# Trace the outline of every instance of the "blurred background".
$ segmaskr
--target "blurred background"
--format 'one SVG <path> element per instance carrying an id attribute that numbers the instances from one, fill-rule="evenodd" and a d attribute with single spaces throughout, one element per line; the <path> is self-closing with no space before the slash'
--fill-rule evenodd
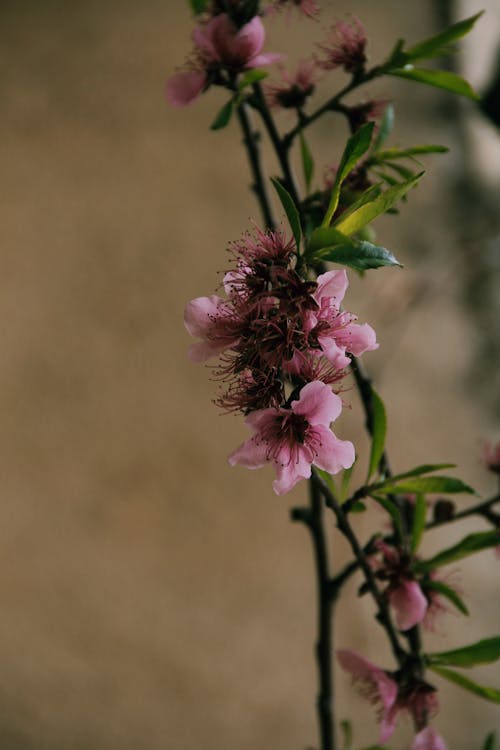
<path id="1" fill-rule="evenodd" d="M 216 387 L 205 368 L 189 364 L 182 317 L 185 300 L 214 292 L 227 262 L 225 247 L 259 217 L 236 122 L 217 134 L 207 129 L 225 97 L 214 89 L 188 110 L 170 110 L 163 99 L 164 82 L 190 51 L 191 18 L 186 2 L 115 0 L 0 0 L 1 185 L 0 364 L 0 748 L 24 750 L 193 750 L 303 749 L 316 743 L 314 665 L 315 595 L 309 538 L 303 528 L 289 523 L 289 508 L 303 501 L 305 486 L 279 499 L 271 491 L 272 472 L 227 468 L 226 455 L 248 435 L 241 419 L 220 415 L 211 402 Z M 456 461 L 462 478 L 483 493 L 495 491 L 495 481 L 480 464 L 482 440 L 498 436 L 499 266 L 500 132 L 474 103 L 397 79 L 382 79 L 358 95 L 394 100 L 397 117 L 391 145 L 446 144 L 452 152 L 426 158 L 428 173 L 398 217 L 384 217 L 377 225 L 380 242 L 395 252 L 406 268 L 371 272 L 364 281 L 352 277 L 346 307 L 376 327 L 381 347 L 364 359 L 388 407 L 390 458 L 397 471 L 428 461 Z M 307 55 L 330 23 L 351 11 L 366 24 L 371 62 L 382 60 L 398 36 L 415 42 L 454 20 L 488 8 L 454 64 L 483 93 L 493 80 L 500 29 L 500 10 L 496 1 L 402 3 L 397 0 L 327 2 L 320 22 L 270 22 L 267 50 L 287 50 L 293 59 Z M 427 642 L 435 649 L 457 646 L 498 631 L 498 560 L 486 550 L 456 572 L 472 618 L 445 615 Z M 442 685 L 442 710 L 435 722 L 452 750 L 478 750 L 487 732 L 500 727 L 498 709 L 456 688 Z M 394 666 L 367 599 L 356 601 L 357 580 L 352 580 L 338 612 L 335 645 L 354 648 L 388 669 Z M 356 696 L 344 674 L 338 674 L 339 717 L 355 719 L 357 745 L 374 743 L 377 736 L 373 709 Z M 345 125 L 333 117 L 310 129 L 310 142 L 329 163 L 338 161 Z M 367 455 L 360 408 L 354 392 L 335 433 L 356 443 L 361 456 Z M 484 524 L 474 520 L 448 527 L 446 545 Z M 375 511 L 355 520 L 363 539 L 383 517 Z M 412 727 L 402 722 L 392 745 L 407 749 Z M 498 685 L 498 669 L 475 669 L 477 680 Z M 330 547 L 336 565 L 346 558 L 346 548 L 335 538 Z M 429 533 L 424 552 L 443 546 L 443 532 Z M 329 79 L 336 89 L 345 81 L 340 72 Z M 293 124 L 284 113 L 278 124 L 285 130 Z"/>

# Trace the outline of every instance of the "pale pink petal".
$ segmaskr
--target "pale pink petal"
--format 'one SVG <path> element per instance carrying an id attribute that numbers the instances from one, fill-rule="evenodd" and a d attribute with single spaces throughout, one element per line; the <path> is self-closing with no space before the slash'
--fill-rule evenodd
<path id="1" fill-rule="evenodd" d="M 263 428 L 267 424 L 275 420 L 280 413 L 278 409 L 274 408 L 267 408 L 265 409 L 261 409 L 250 413 L 245 419 L 245 424 L 246 424 L 256 431 Z"/>
<path id="2" fill-rule="evenodd" d="M 165 88 L 165 95 L 169 103 L 175 107 L 183 107 L 188 105 L 197 99 L 203 91 L 207 81 L 207 77 L 205 71 L 183 71 L 173 75 L 167 80 Z"/>
<path id="3" fill-rule="evenodd" d="M 367 351 L 371 351 L 376 350 L 379 346 L 376 340 L 376 334 L 373 328 L 368 324 L 360 324 L 350 323 L 344 328 L 342 337 L 348 351 L 356 356 L 360 355 Z"/>
<path id="4" fill-rule="evenodd" d="M 247 60 L 253 58 L 260 53 L 265 41 L 265 29 L 260 16 L 255 16 L 250 22 L 242 26 L 234 38 L 234 48 L 238 55 Z"/>
<path id="5" fill-rule="evenodd" d="M 231 466 L 238 464 L 250 469 L 255 469 L 264 466 L 268 461 L 268 456 L 267 454 L 268 448 L 267 444 L 259 440 L 254 436 L 242 444 L 229 455 L 228 461 Z"/>
<path id="6" fill-rule="evenodd" d="M 318 286 L 313 295 L 316 301 L 320 301 L 324 297 L 328 297 L 333 299 L 337 308 L 345 295 L 349 283 L 346 271 L 343 269 L 327 272 L 318 276 L 317 281 Z"/>
<path id="7" fill-rule="evenodd" d="M 273 489 L 277 495 L 283 495 L 292 489 L 300 480 L 309 478 L 311 475 L 311 467 L 309 462 L 304 454 L 303 450 L 299 450 L 297 460 L 291 459 L 289 452 L 285 451 L 278 458 L 278 463 L 275 463 L 277 478 L 273 483 Z M 279 462 L 281 458 L 282 463 Z"/>
<path id="8" fill-rule="evenodd" d="M 444 741 L 438 733 L 432 727 L 428 726 L 419 732 L 415 737 L 410 750 L 447 750 L 447 747 Z"/>
<path id="9" fill-rule="evenodd" d="M 340 346 L 333 337 L 328 337 L 318 336 L 318 342 L 322 350 L 326 357 L 336 369 L 343 369 L 350 364 L 351 360 L 346 354 L 346 346 Z"/>
<path id="10" fill-rule="evenodd" d="M 301 389 L 299 396 L 299 400 L 292 402 L 291 407 L 294 412 L 304 416 L 310 425 L 323 425 L 327 427 L 340 415 L 342 407 L 342 400 L 338 395 L 333 393 L 331 387 L 320 381 L 316 380 L 308 384 Z"/>
<path id="11" fill-rule="evenodd" d="M 343 669 L 351 674 L 355 681 L 360 680 L 367 686 L 371 686 L 374 690 L 374 694 L 372 697 L 380 702 L 385 712 L 387 712 L 394 706 L 398 692 L 398 688 L 397 684 L 386 672 L 369 661 L 354 651 L 347 649 L 339 649 L 336 653 L 340 665 Z"/>
<path id="12" fill-rule="evenodd" d="M 408 630 L 423 620 L 427 610 L 428 602 L 419 585 L 416 581 L 403 581 L 402 584 L 391 590 L 389 594 L 389 602 L 395 611 L 397 627 L 403 631 Z"/>
<path id="13" fill-rule="evenodd" d="M 245 68 L 249 69 L 269 65 L 283 61 L 286 57 L 282 54 L 269 52 L 260 54 L 253 57 L 246 63 Z"/>
<path id="14" fill-rule="evenodd" d="M 184 324 L 188 332 L 193 336 L 204 337 L 211 329 L 213 325 L 215 317 L 220 314 L 221 308 L 224 304 L 224 300 L 215 294 L 209 297 L 199 297 L 192 300 L 186 304 L 184 315 Z"/>
<path id="15" fill-rule="evenodd" d="M 390 738 L 394 732 L 396 725 L 397 710 L 395 707 L 385 712 L 381 717 L 380 722 L 380 729 L 379 740 L 381 744 L 385 744 Z"/>
<path id="16" fill-rule="evenodd" d="M 193 343 L 188 350 L 188 359 L 195 363 L 202 363 L 219 354 L 223 351 L 228 348 L 228 344 L 226 342 L 222 343 L 218 343 L 208 340 Z"/>
<path id="17" fill-rule="evenodd" d="M 320 425 L 315 428 L 320 434 L 321 441 L 313 463 L 331 474 L 336 474 L 342 469 L 350 468 L 353 464 L 355 459 L 355 452 L 353 444 L 349 441 L 344 441 L 339 439 L 328 429 Z"/>
<path id="18" fill-rule="evenodd" d="M 214 43 L 214 34 L 219 26 L 221 16 L 218 15 L 209 20 L 206 24 L 196 26 L 193 30 L 192 35 L 192 39 L 198 49 L 207 61 L 219 59 L 217 53 Z"/>

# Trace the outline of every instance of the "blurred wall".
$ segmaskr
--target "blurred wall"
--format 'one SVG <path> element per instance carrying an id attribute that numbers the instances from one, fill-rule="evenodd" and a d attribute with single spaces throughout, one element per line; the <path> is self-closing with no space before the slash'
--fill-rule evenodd
<path id="1" fill-rule="evenodd" d="M 228 469 L 225 456 L 247 435 L 241 418 L 220 417 L 211 402 L 215 389 L 206 369 L 189 364 L 182 315 L 185 300 L 214 291 L 226 262 L 225 247 L 258 216 L 236 125 L 219 134 L 207 129 L 224 96 L 212 91 L 188 111 L 170 111 L 163 99 L 164 80 L 188 53 L 191 22 L 185 2 L 3 0 L 0 6 L 1 275 L 0 427 L 0 745 L 5 748 L 48 749 L 244 750 L 305 748 L 315 742 L 314 591 L 309 540 L 303 529 L 288 523 L 289 508 L 303 499 L 303 486 L 279 500 L 271 491 L 271 473 Z M 348 307 L 377 328 L 382 347 L 365 359 L 388 406 L 390 459 L 399 470 L 430 460 L 457 461 L 463 478 L 487 493 L 495 488 L 479 464 L 480 441 L 492 426 L 466 376 L 479 332 L 460 304 L 463 260 L 457 260 L 446 206 L 460 151 L 428 160 L 429 174 L 400 216 L 379 222 L 380 238 L 404 260 L 406 270 L 383 270 L 351 283 Z M 397 35 L 415 40 L 434 31 L 433 3 L 359 2 L 327 3 L 328 17 L 319 23 L 273 24 L 267 49 L 287 48 L 304 55 L 329 22 L 349 9 L 362 18 L 368 30 L 372 60 L 381 59 Z M 369 95 L 396 100 L 398 118 L 393 143 L 460 143 L 445 115 L 445 94 L 385 79 L 370 86 Z M 494 633 L 498 615 L 494 553 L 484 552 L 463 569 L 461 584 L 474 617 L 470 621 L 449 615 L 429 643 L 440 649 Z M 470 750 L 499 720 L 492 707 L 453 689 L 443 689 L 443 710 L 437 722 L 453 750 Z M 340 610 L 335 641 L 391 666 L 385 643 L 371 619 L 370 601 L 355 602 L 354 581 Z M 375 741 L 374 715 L 339 674 L 339 713 L 356 719 L 358 744 Z M 324 161 L 337 161 L 344 123 L 325 120 L 313 132 Z M 336 433 L 367 449 L 355 393 Z M 449 528 L 450 543 L 480 523 Z M 407 747 L 410 724 L 397 731 L 395 747 Z M 330 548 L 339 565 L 347 550 L 336 538 Z M 381 516 L 359 519 L 360 533 L 367 533 Z M 436 532 L 427 548 L 440 544 Z"/>

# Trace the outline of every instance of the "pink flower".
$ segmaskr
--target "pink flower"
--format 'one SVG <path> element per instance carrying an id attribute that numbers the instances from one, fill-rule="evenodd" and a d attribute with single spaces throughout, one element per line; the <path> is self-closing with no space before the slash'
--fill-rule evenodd
<path id="1" fill-rule="evenodd" d="M 197 26 L 193 31 L 192 36 L 195 46 L 195 61 L 190 63 L 187 70 L 178 72 L 169 78 L 166 84 L 165 95 L 170 104 L 175 107 L 183 107 L 195 101 L 210 82 L 210 73 L 216 70 L 219 65 L 234 72 L 270 64 L 282 60 L 282 55 L 274 53 L 261 53 L 265 38 L 265 30 L 260 17 L 256 16 L 240 28 L 235 25 L 227 13 L 222 13 L 213 17 L 205 23 Z"/>
<path id="2" fill-rule="evenodd" d="M 415 737 L 410 750 L 447 750 L 446 744 L 437 732 L 432 727 L 427 726 L 415 736 Z"/>
<path id="3" fill-rule="evenodd" d="M 326 70 L 342 67 L 346 72 L 355 73 L 362 69 L 366 61 L 365 49 L 367 41 L 364 27 L 357 18 L 353 18 L 353 23 L 338 21 L 332 28 L 325 44 L 319 45 L 320 49 L 325 53 L 325 58 L 320 60 L 318 64 Z"/>
<path id="4" fill-rule="evenodd" d="M 378 718 L 380 725 L 380 744 L 385 743 L 393 734 L 396 724 L 397 717 L 400 712 L 408 712 L 413 718 L 418 728 L 422 729 L 425 725 L 429 716 L 437 710 L 437 702 L 436 691 L 432 686 L 417 678 L 411 678 L 401 673 L 392 674 L 381 669 L 352 650 L 342 649 L 337 651 L 337 658 L 342 668 L 352 675 L 354 683 L 359 683 L 361 695 L 374 705 L 378 706 Z"/>
<path id="5" fill-rule="evenodd" d="M 319 72 L 317 67 L 316 60 L 300 60 L 294 73 L 288 72 L 284 67 L 280 66 L 280 71 L 282 83 L 270 83 L 265 86 L 265 91 L 267 100 L 270 106 L 280 106 L 284 108 L 298 108 L 302 107 L 307 99 L 314 91 L 315 86 L 319 78 Z"/>
<path id="6" fill-rule="evenodd" d="M 427 611 L 428 606 L 428 602 L 419 585 L 416 581 L 408 580 L 402 580 L 399 585 L 389 588 L 388 593 L 389 602 L 395 612 L 396 624 L 401 631 L 405 631 L 410 629 L 423 621 Z"/>
<path id="7" fill-rule="evenodd" d="M 233 310 L 225 300 L 215 295 L 208 297 L 199 297 L 187 303 L 184 316 L 184 323 L 186 328 L 191 335 L 202 339 L 202 341 L 194 344 L 190 347 L 189 354 L 190 359 L 195 362 L 203 362 L 231 347 L 238 342 L 236 322 L 233 315 Z"/>
<path id="8" fill-rule="evenodd" d="M 291 408 L 269 408 L 251 412 L 245 421 L 256 433 L 229 456 L 229 462 L 231 466 L 239 464 L 251 469 L 259 468 L 273 462 L 277 477 L 273 484 L 276 494 L 281 495 L 292 489 L 301 479 L 310 477 L 312 464 L 333 474 L 351 466 L 355 460 L 354 447 L 349 441 L 341 441 L 330 431 L 329 426 L 340 414 L 342 406 L 341 398 L 333 393 L 329 387 L 320 381 L 315 381 L 308 384 L 301 389 L 298 400 L 292 401 Z"/>
<path id="9" fill-rule="evenodd" d="M 483 447 L 483 463 L 487 469 L 493 473 L 500 475 L 500 441 L 494 443 L 488 440 Z"/>
<path id="10" fill-rule="evenodd" d="M 348 286 L 348 280 L 345 270 L 326 272 L 317 278 L 317 287 L 313 295 L 320 310 L 309 312 L 307 324 L 310 344 L 317 344 L 329 361 L 338 369 L 342 369 L 348 366 L 351 361 L 346 352 L 359 356 L 366 351 L 371 351 L 378 348 L 375 331 L 368 324 L 360 325 L 354 323 L 357 317 L 347 312 L 340 312 L 340 306 Z"/>

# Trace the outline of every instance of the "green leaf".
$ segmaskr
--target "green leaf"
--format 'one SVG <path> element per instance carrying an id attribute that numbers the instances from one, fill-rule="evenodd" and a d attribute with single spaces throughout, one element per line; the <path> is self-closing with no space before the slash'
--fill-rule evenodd
<path id="1" fill-rule="evenodd" d="M 382 400 L 375 390 L 372 387 L 371 391 L 372 401 L 373 419 L 371 427 L 372 436 L 371 441 L 371 448 L 368 471 L 366 481 L 367 484 L 376 470 L 384 451 L 387 423 L 385 406 Z"/>
<path id="2" fill-rule="evenodd" d="M 299 213 L 289 193 L 277 179 L 271 178 L 272 183 L 278 195 L 286 214 L 295 239 L 298 254 L 300 251 L 300 246 L 302 234 Z"/>
<path id="3" fill-rule="evenodd" d="M 401 517 L 400 512 L 396 505 L 390 500 L 382 496 L 375 494 L 370 493 L 373 498 L 388 512 L 392 519 L 395 528 L 400 538 L 404 537 L 404 531 Z"/>
<path id="4" fill-rule="evenodd" d="M 496 689 L 496 688 L 479 685 L 463 675 L 447 668 L 432 665 L 428 668 L 445 679 L 458 685 L 464 689 L 494 703 L 500 703 L 500 690 Z"/>
<path id="5" fill-rule="evenodd" d="M 429 560 L 419 562 L 416 567 L 420 570 L 427 571 L 433 570 L 434 568 L 449 564 L 470 555 L 496 545 L 500 543 L 500 530 L 495 529 L 490 531 L 473 533 L 465 537 L 461 541 L 437 554 Z"/>
<path id="6" fill-rule="evenodd" d="M 368 150 L 370 146 L 374 125 L 373 121 L 365 124 L 354 133 L 348 140 L 339 165 L 337 170 L 329 204 L 324 218 L 321 225 L 323 227 L 328 227 L 338 205 L 340 193 L 340 189 L 343 182 L 359 160 Z"/>
<path id="7" fill-rule="evenodd" d="M 353 244 L 332 246 L 323 248 L 314 253 L 313 259 L 329 261 L 350 267 L 356 270 L 361 271 L 378 268 L 384 266 L 402 266 L 393 254 L 384 248 L 365 241 L 360 241 Z"/>
<path id="8" fill-rule="evenodd" d="M 426 658 L 429 665 L 448 665 L 467 668 L 475 665 L 492 663 L 500 659 L 500 637 L 492 637 L 461 648 L 447 651 L 428 654 Z"/>
<path id="9" fill-rule="evenodd" d="M 306 256 L 313 255 L 318 250 L 334 245 L 350 245 L 354 247 L 354 241 L 334 228 L 319 227 L 312 232 L 308 245 Z"/>
<path id="10" fill-rule="evenodd" d="M 357 514 L 365 512 L 367 508 L 365 504 L 363 502 L 359 501 L 351 505 L 350 512 L 353 513 Z"/>
<path id="11" fill-rule="evenodd" d="M 386 161 L 385 164 L 385 168 L 390 168 L 406 180 L 411 179 L 415 176 L 415 172 L 411 170 L 403 165 L 394 162 Z"/>
<path id="12" fill-rule="evenodd" d="M 370 160 L 376 163 L 383 162 L 387 160 L 392 160 L 406 158 L 421 155 L 435 153 L 447 153 L 450 149 L 447 147 L 435 144 L 426 144 L 405 149 L 391 148 L 382 150 L 374 153 Z"/>
<path id="13" fill-rule="evenodd" d="M 219 111 L 215 118 L 210 127 L 211 130 L 217 130 L 225 128 L 229 123 L 231 119 L 233 111 L 233 101 L 231 98 Z"/>
<path id="14" fill-rule="evenodd" d="M 395 477 L 393 477 L 382 485 L 377 487 L 377 491 L 381 492 L 394 494 L 419 493 L 425 494 L 432 493 L 443 493 L 447 494 L 464 493 L 475 494 L 474 490 L 457 478 L 441 476 L 433 477 L 419 477 L 400 480 Z"/>
<path id="15" fill-rule="evenodd" d="M 340 725 L 343 736 L 343 750 L 352 750 L 353 735 L 352 724 L 351 722 L 346 720 L 341 720 Z"/>
<path id="16" fill-rule="evenodd" d="M 302 131 L 300 133 L 300 143 L 302 162 L 306 192 L 309 193 L 311 184 L 312 177 L 314 172 L 314 163 L 313 158 Z"/>
<path id="17" fill-rule="evenodd" d="M 246 87 L 262 80 L 268 77 L 269 73 L 265 71 L 256 68 L 246 72 L 241 78 L 238 84 L 238 90 L 241 91 Z"/>
<path id="18" fill-rule="evenodd" d="M 386 108 L 382 119 L 380 123 L 378 132 L 373 145 L 373 151 L 377 151 L 387 139 L 392 131 L 394 124 L 394 108 L 392 104 L 389 104 Z"/>
<path id="19" fill-rule="evenodd" d="M 413 469 L 406 472 L 395 475 L 389 480 L 392 484 L 396 481 L 410 477 L 418 476 L 436 471 L 438 470 L 450 468 L 455 468 L 456 465 L 451 463 L 441 463 L 439 464 L 426 464 L 418 466 Z"/>
<path id="20" fill-rule="evenodd" d="M 342 504 L 345 501 L 351 478 L 356 463 L 357 457 L 351 467 L 343 471 L 341 483 L 340 494 L 340 500 Z"/>
<path id="21" fill-rule="evenodd" d="M 425 528 L 427 508 L 425 498 L 423 494 L 417 494 L 413 516 L 411 542 L 411 550 L 414 554 L 418 549 Z"/>
<path id="22" fill-rule="evenodd" d="M 342 217 L 344 219 L 348 217 L 358 209 L 368 203 L 370 203 L 377 198 L 382 192 L 382 187 L 381 183 L 376 183 L 369 188 L 353 203 L 343 212 Z M 331 231 L 335 229 L 330 226 Z M 327 243 L 331 245 L 335 243 Z"/>
<path id="23" fill-rule="evenodd" d="M 208 0 L 189 0 L 190 5 L 192 12 L 196 15 L 201 14 L 205 9 L 208 3 Z"/>
<path id="24" fill-rule="evenodd" d="M 491 732 L 486 738 L 482 750 L 495 750 L 496 742 L 496 734 L 495 732 Z"/>
<path id="25" fill-rule="evenodd" d="M 430 580 L 425 583 L 425 588 L 433 590 L 445 597 L 462 613 L 465 615 L 469 615 L 468 608 L 454 589 L 448 586 L 441 581 L 434 580 Z"/>
<path id="26" fill-rule="evenodd" d="M 415 68 L 411 64 L 404 67 L 388 71 L 389 75 L 395 76 L 411 80 L 443 89 L 459 95 L 467 97 L 474 100 L 479 100 L 480 96 L 475 92 L 467 81 L 453 72 L 433 69 Z"/>
<path id="27" fill-rule="evenodd" d="M 317 467 L 314 469 L 327 485 L 334 497 L 336 497 L 336 488 L 332 476 L 326 471 Z"/>
<path id="28" fill-rule="evenodd" d="M 432 58 L 450 53 L 449 45 L 469 33 L 477 20 L 482 15 L 482 11 L 462 21 L 456 23 L 439 33 L 418 43 L 409 49 L 403 51 L 409 63 L 415 60 Z"/>
<path id="29" fill-rule="evenodd" d="M 372 201 L 361 206 L 347 215 L 343 215 L 335 222 L 334 227 L 345 234 L 350 235 L 357 231 L 372 221 L 378 216 L 384 213 L 398 201 L 411 189 L 416 186 L 417 182 L 424 173 L 422 171 L 412 179 L 389 188 Z"/>

